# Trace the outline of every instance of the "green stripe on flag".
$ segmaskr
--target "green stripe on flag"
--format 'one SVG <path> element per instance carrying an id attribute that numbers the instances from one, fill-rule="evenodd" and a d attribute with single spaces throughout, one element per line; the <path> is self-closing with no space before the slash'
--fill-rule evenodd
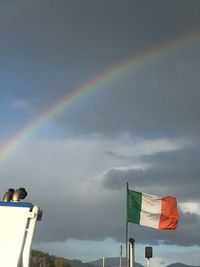
<path id="1" fill-rule="evenodd" d="M 127 203 L 127 221 L 132 223 L 139 224 L 140 224 L 140 215 L 142 200 L 142 193 L 130 190 L 128 190 Z"/>

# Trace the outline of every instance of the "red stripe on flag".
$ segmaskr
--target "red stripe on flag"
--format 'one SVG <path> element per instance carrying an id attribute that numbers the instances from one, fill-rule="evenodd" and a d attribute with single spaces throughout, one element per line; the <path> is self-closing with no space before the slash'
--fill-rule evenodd
<path id="1" fill-rule="evenodd" d="M 175 197 L 166 197 L 162 198 L 161 214 L 160 216 L 159 229 L 174 230 L 176 229 L 178 225 L 179 215 L 177 208 L 177 202 Z"/>

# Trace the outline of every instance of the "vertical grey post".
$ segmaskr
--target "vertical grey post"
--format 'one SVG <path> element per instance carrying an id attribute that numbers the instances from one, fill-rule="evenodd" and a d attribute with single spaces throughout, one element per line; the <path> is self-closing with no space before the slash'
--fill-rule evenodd
<path id="1" fill-rule="evenodd" d="M 119 267 L 122 267 L 122 245 L 120 245 L 119 254 Z"/>
<path id="2" fill-rule="evenodd" d="M 128 250 L 128 245 L 129 247 L 128 240 L 128 183 L 127 181 L 126 194 L 126 267 L 129 267 Z"/>
<path id="3" fill-rule="evenodd" d="M 132 238 L 130 238 L 129 241 L 130 242 L 129 247 L 129 257 L 130 267 L 134 267 L 134 246 L 135 240 Z"/>
<path id="4" fill-rule="evenodd" d="M 147 267 L 150 267 L 150 258 L 154 257 L 153 256 L 153 248 L 151 247 L 145 247 L 145 256 L 147 259 Z"/>
<path id="5" fill-rule="evenodd" d="M 105 267 L 105 256 L 103 256 L 103 262 L 102 266 Z"/>

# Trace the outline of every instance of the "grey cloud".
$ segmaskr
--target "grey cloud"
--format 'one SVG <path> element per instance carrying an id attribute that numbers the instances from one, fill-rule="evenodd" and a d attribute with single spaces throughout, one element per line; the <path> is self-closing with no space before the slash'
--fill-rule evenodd
<path id="1" fill-rule="evenodd" d="M 158 194 L 164 189 L 166 193 L 176 193 L 178 200 L 184 200 L 188 201 L 194 199 L 199 201 L 199 196 L 193 192 L 199 190 L 199 182 L 188 183 L 182 182 L 178 185 L 177 176 L 170 176 L 169 184 L 165 184 L 166 178 L 162 171 L 155 166 L 155 170 L 150 172 L 131 169 L 123 172 L 119 169 L 110 169 L 104 176 L 105 180 L 101 180 L 100 174 L 107 169 L 107 166 L 118 165 L 121 160 L 114 158 L 107 157 L 101 152 L 108 149 L 110 152 L 112 144 L 106 143 L 104 139 L 97 140 L 85 139 L 81 140 L 73 140 L 65 142 L 40 142 L 32 144 L 31 149 L 24 148 L 18 156 L 13 158 L 2 167 L 0 171 L 1 181 L 1 193 L 3 196 L 3 188 L 24 186 L 29 193 L 27 201 L 35 202 L 44 210 L 42 223 L 38 223 L 36 233 L 35 242 L 44 242 L 63 241 L 70 238 L 88 240 L 102 240 L 109 237 L 121 242 L 125 240 L 126 196 L 126 178 L 129 178 L 130 186 L 144 189 L 148 193 Z M 180 226 L 177 231 L 168 232 L 161 232 L 148 228 L 130 225 L 130 231 L 134 236 L 138 243 L 143 243 L 160 244 L 158 243 L 183 245 L 188 246 L 195 245 L 199 245 L 199 236 L 192 231 L 199 228 L 199 216 L 187 213 L 181 214 Z M 165 158 L 166 156 L 159 154 L 160 158 Z M 124 177 L 123 182 L 120 177 Z"/>
<path id="2" fill-rule="evenodd" d="M 49 207 L 46 211 L 46 219 L 44 223 L 38 228 L 38 240 L 48 241 L 63 240 L 70 238 L 92 240 L 102 240 L 108 237 L 121 238 L 123 235 L 123 221 L 121 212 L 119 210 L 119 206 L 123 211 L 123 204 L 119 197 L 114 204 L 111 199 L 107 198 L 102 201 L 98 201 L 94 200 L 92 204 L 90 199 L 89 201 L 77 197 L 77 201 L 74 197 L 67 203 L 56 203 L 56 209 L 51 213 Z M 60 208 L 57 208 L 59 204 Z"/>
<path id="3" fill-rule="evenodd" d="M 197 141 L 196 146 L 189 148 L 187 147 L 179 151 L 175 151 L 166 153 L 159 153 L 147 156 L 142 156 L 143 163 L 149 164 L 152 168 L 140 169 L 131 169 L 125 170 L 112 169 L 108 170 L 104 177 L 103 185 L 112 192 L 113 191 L 121 191 L 125 187 L 125 183 L 129 181 L 130 188 L 137 190 L 146 190 L 144 192 L 161 195 L 174 195 L 177 197 L 178 203 L 182 201 L 200 201 L 199 196 L 199 171 L 200 173 L 199 164 L 199 146 Z M 137 241 L 143 243 L 149 242 L 152 244 L 161 244 L 186 246 L 199 245 L 198 226 L 199 228 L 199 215 L 190 213 L 184 213 L 180 211 L 180 218 L 179 227 L 175 232 L 163 231 L 159 232 L 148 228 L 142 228 L 136 225 L 133 226 L 133 234 Z"/>
<path id="4" fill-rule="evenodd" d="M 112 201 L 112 194 L 108 199 L 104 199 L 101 203 L 95 203 L 94 206 L 82 200 L 82 203 L 75 203 L 73 199 L 70 205 L 64 205 L 61 202 L 62 208 L 57 207 L 51 215 L 50 210 L 46 209 L 46 219 L 41 226 L 38 226 L 37 237 L 37 241 L 48 241 L 63 240 L 70 238 L 92 240 L 102 240 L 108 237 L 111 237 L 120 242 L 124 242 L 125 238 L 125 194 L 120 193 L 118 199 L 115 198 L 115 202 Z M 129 224 L 130 232 L 130 236 L 133 235 L 137 243 L 149 244 L 158 245 L 158 244 L 173 245 L 187 246 L 200 245 L 198 230 L 200 224 L 199 215 L 188 213 L 183 213 L 179 211 L 180 217 L 179 226 L 176 231 L 160 231 L 146 227 L 141 227 L 143 226 Z"/>
<path id="5" fill-rule="evenodd" d="M 183 52 L 180 56 L 174 55 L 171 56 L 171 64 L 167 64 L 164 58 L 159 64 L 155 63 L 143 69 L 133 72 L 110 84 L 106 84 L 102 89 L 87 97 L 75 109 L 68 113 L 61 121 L 67 121 L 70 126 L 78 131 L 82 131 L 86 133 L 90 131 L 114 134 L 126 132 L 139 135 L 164 133 L 171 134 L 184 134 L 193 135 L 199 133 L 199 96 L 198 83 L 199 85 L 198 64 L 199 58 L 197 54 L 193 55 L 188 67 L 186 63 L 178 63 L 184 55 Z M 181 70 L 181 74 L 177 74 L 176 65 L 186 64 L 185 69 Z"/>
<path id="6" fill-rule="evenodd" d="M 121 170 L 113 168 L 107 171 L 104 176 L 104 181 L 103 183 L 105 187 L 111 190 L 118 190 L 124 187 L 125 183 L 129 182 L 130 186 L 136 188 L 145 188 L 151 192 L 149 193 L 159 192 L 157 193 L 171 194 L 175 194 L 180 200 L 184 201 L 185 198 L 191 201 L 199 201 L 199 189 L 200 185 L 199 176 L 200 171 L 199 162 L 199 146 L 195 146 L 197 147 L 191 149 L 187 148 L 179 151 L 170 152 L 166 153 L 159 153 L 154 155 L 148 156 L 142 156 L 142 162 L 148 166 L 151 166 L 143 169 L 127 169 Z"/>

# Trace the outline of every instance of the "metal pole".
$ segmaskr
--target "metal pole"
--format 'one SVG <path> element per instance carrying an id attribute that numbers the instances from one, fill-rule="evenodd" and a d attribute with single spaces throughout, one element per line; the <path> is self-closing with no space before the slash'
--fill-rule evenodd
<path id="1" fill-rule="evenodd" d="M 119 267 L 122 267 L 122 245 L 120 245 L 119 256 Z"/>
<path id="2" fill-rule="evenodd" d="M 126 220 L 126 267 L 129 267 L 129 263 L 128 250 L 128 223 Z"/>
<path id="3" fill-rule="evenodd" d="M 129 247 L 129 255 L 130 267 L 134 267 L 134 246 L 135 240 L 132 238 L 130 238 L 129 241 L 130 242 Z"/>
<path id="4" fill-rule="evenodd" d="M 105 267 L 105 257 L 103 255 L 103 267 Z"/>
<path id="5" fill-rule="evenodd" d="M 126 267 L 129 267 L 128 250 L 128 245 L 129 247 L 128 240 L 128 183 L 127 181 L 126 194 Z"/>

